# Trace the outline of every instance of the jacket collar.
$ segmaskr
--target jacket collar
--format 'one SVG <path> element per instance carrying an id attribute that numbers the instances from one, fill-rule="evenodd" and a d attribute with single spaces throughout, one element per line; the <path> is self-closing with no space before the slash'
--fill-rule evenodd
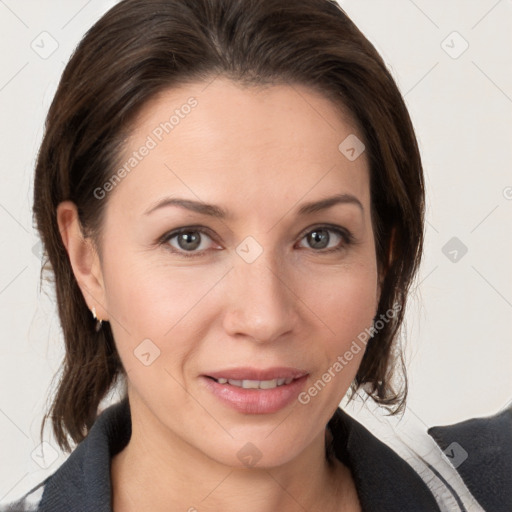
<path id="1" fill-rule="evenodd" d="M 72 510 L 78 512 L 112 512 L 111 501 L 111 483 L 110 468 L 111 458 L 126 446 L 131 436 L 131 420 L 128 400 L 126 396 L 122 401 L 109 407 L 98 416 L 86 438 L 80 443 L 56 472 L 48 478 L 40 505 L 39 512 L 68 512 Z"/>
<path id="2" fill-rule="evenodd" d="M 333 448 L 336 456 L 351 469 L 363 511 L 386 510 L 408 510 L 431 512 L 440 510 L 435 499 L 424 482 L 408 464 L 352 417 L 338 407 L 328 426 L 333 435 Z M 126 396 L 123 400 L 109 407 L 99 415 L 86 438 L 80 443 L 56 472 L 46 479 L 46 484 L 40 505 L 40 512 L 68 512 L 72 503 L 74 511 L 111 512 L 111 487 L 110 466 L 111 458 L 125 447 L 131 436 L 131 421 L 129 403 Z"/>
<path id="3" fill-rule="evenodd" d="M 339 407 L 327 425 L 333 434 L 333 447 L 337 457 L 351 469 L 363 511 L 388 510 L 398 511 L 433 512 L 440 510 L 436 500 L 422 479 L 413 468 L 384 443 L 372 434 L 361 424 Z"/>
<path id="4" fill-rule="evenodd" d="M 499 413 L 489 417 L 473 418 L 452 425 L 431 427 L 428 432 L 445 453 L 452 464 L 457 470 L 472 494 L 485 510 L 495 511 L 502 510 L 512 510 L 512 404 Z"/>

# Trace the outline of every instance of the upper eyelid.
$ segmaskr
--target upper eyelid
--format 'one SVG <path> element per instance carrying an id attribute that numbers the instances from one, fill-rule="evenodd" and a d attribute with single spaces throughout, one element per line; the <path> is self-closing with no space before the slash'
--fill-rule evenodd
<path id="1" fill-rule="evenodd" d="M 177 228 L 169 231 L 160 237 L 160 241 L 164 242 L 169 240 L 184 232 L 199 232 L 207 235 L 214 240 L 215 237 L 210 234 L 210 230 L 207 228 L 199 226 L 187 226 L 182 228 Z"/>

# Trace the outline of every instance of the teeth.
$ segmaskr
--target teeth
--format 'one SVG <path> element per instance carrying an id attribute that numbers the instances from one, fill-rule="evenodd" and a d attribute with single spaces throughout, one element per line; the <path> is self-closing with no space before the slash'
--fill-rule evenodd
<path id="1" fill-rule="evenodd" d="M 280 385 L 279 380 L 281 379 L 272 379 L 274 380 L 260 381 L 259 382 L 259 386 L 256 386 L 262 389 L 270 389 Z M 257 382 L 259 381 L 255 381 L 253 382 Z"/>
<path id="2" fill-rule="evenodd" d="M 217 382 L 221 384 L 229 384 L 234 386 L 239 387 L 246 389 L 272 389 L 279 386 L 286 385 L 292 382 L 294 378 L 280 378 L 276 379 L 259 381 L 260 380 L 237 380 L 233 379 L 217 378 Z"/>
<path id="3" fill-rule="evenodd" d="M 255 389 L 259 388 L 260 381 L 252 380 L 243 380 L 242 383 L 242 387 L 246 389 Z"/>

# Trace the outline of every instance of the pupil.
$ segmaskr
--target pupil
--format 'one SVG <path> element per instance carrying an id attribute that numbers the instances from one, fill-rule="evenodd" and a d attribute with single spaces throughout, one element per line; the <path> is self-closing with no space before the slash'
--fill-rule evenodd
<path id="1" fill-rule="evenodd" d="M 329 236 L 327 231 L 322 229 L 323 230 L 316 230 L 310 233 L 309 240 L 311 244 L 314 248 L 325 248 L 328 244 L 329 240 Z"/>
<path id="2" fill-rule="evenodd" d="M 178 238 L 178 242 L 181 248 L 190 250 L 198 247 L 200 243 L 200 238 L 197 232 L 185 232 L 180 234 Z"/>

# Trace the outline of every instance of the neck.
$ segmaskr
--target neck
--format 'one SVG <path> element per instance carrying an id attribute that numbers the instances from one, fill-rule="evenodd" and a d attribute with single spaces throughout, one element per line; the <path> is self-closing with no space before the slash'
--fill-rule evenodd
<path id="1" fill-rule="evenodd" d="M 356 495 L 350 472 L 339 460 L 329 461 L 325 455 L 325 433 L 321 432 L 305 450 L 292 460 L 280 466 L 268 468 L 236 468 L 222 464 L 210 458 L 187 443 L 161 428 L 156 428 L 149 422 L 142 421 L 136 414 L 132 414 L 132 434 L 128 445 L 112 459 L 111 471 L 113 512 L 128 512 L 144 510 L 160 511 L 177 510 L 193 512 L 206 512 L 222 510 L 228 512 L 243 510 L 247 512 L 272 512 L 276 510 L 287 512 L 326 510 L 336 502 L 336 510 L 344 503 L 353 503 Z"/>

